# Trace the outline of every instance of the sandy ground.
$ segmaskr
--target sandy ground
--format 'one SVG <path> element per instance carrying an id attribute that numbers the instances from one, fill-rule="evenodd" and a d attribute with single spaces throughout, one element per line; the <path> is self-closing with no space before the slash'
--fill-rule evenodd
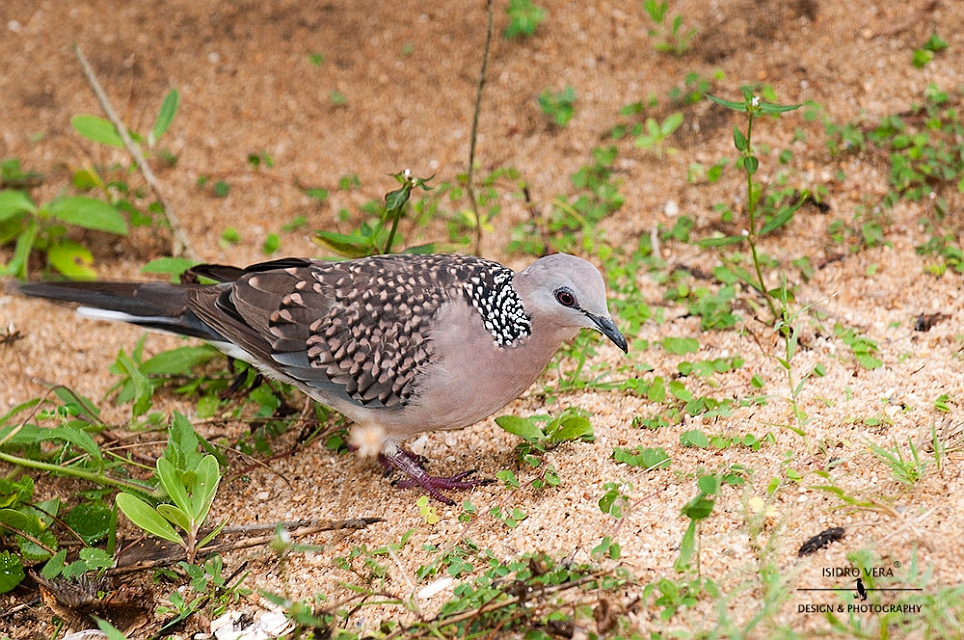
<path id="1" fill-rule="evenodd" d="M 699 319 L 663 299 L 666 286 L 640 272 L 639 285 L 667 321 L 646 323 L 633 338 L 697 337 L 701 350 L 684 358 L 653 348 L 624 355 L 604 345 L 589 364 L 613 370 L 630 363 L 651 365 L 653 376 L 674 377 L 679 361 L 741 355 L 746 364 L 709 382 L 686 378 L 687 389 L 716 398 L 770 397 L 717 420 L 695 417 L 659 430 L 632 429 L 634 416 L 650 417 L 661 407 L 629 392 L 541 393 L 556 371 L 503 411 L 521 416 L 576 407 L 591 411 L 596 442 L 564 445 L 547 456 L 564 481 L 558 489 L 534 491 L 527 471 L 514 466 L 516 440 L 488 420 L 461 432 L 432 435 L 413 444 L 440 474 L 476 467 L 485 478 L 514 467 L 524 486 L 512 491 L 497 483 L 463 494 L 485 514 L 494 506 L 518 507 L 529 516 L 513 530 L 484 514 L 467 529 L 457 519 L 460 509 L 438 505 L 439 523 L 424 523 L 413 491 L 394 491 L 373 462 L 312 447 L 223 486 L 213 513 L 238 525 L 305 518 L 383 517 L 385 521 L 345 538 L 316 537 L 325 550 L 280 562 L 262 550 L 228 555 L 230 568 L 250 560 L 248 586 L 302 599 L 322 592 L 335 601 L 346 595 L 336 581 L 353 579 L 331 562 L 360 544 L 372 548 L 397 542 L 409 528 L 416 531 L 391 564 L 383 590 L 404 598 L 421 588 L 414 571 L 431 560 L 423 544 L 448 545 L 465 535 L 501 559 L 536 550 L 585 562 L 603 535 L 615 535 L 622 546 L 621 564 L 640 580 L 623 605 L 658 577 L 676 578 L 672 567 L 687 522 L 678 511 L 696 493 L 695 474 L 736 464 L 750 468 L 746 486 L 726 489 L 701 529 L 701 570 L 725 589 L 728 617 L 743 624 L 759 613 L 765 599 L 759 569 L 772 562 L 793 593 L 767 621 L 808 633 L 828 629 L 824 616 L 799 610 L 822 599 L 795 589 L 834 586 L 822 569 L 849 565 L 846 554 L 870 548 L 879 567 L 895 568 L 893 584 L 909 586 L 912 561 L 932 570 L 927 593 L 964 583 L 964 516 L 956 498 L 964 492 L 960 454 L 953 451 L 911 488 L 900 485 L 867 444 L 928 443 L 933 428 L 950 448 L 960 442 L 962 296 L 957 275 L 929 276 L 914 248 L 930 236 L 917 221 L 933 213 L 933 199 L 881 212 L 888 246 L 850 253 L 827 234 L 832 221 L 874 211 L 888 187 L 884 155 L 828 155 L 820 125 L 806 121 L 801 111 L 761 123 L 756 140 L 764 149 L 760 179 L 774 180 L 779 150 L 791 149 L 790 180 L 801 188 L 827 187 L 829 212 L 804 207 L 787 233 L 764 244 L 765 252 L 788 262 L 803 255 L 824 266 L 798 288 L 798 302 L 815 310 L 799 319 L 803 343 L 792 364 L 797 378 L 819 362 L 827 373 L 805 383 L 799 401 L 809 417 L 804 438 L 781 426 L 792 422 L 779 344 L 746 306 L 741 331 L 700 332 Z M 323 255 L 308 233 L 315 229 L 349 231 L 359 219 L 358 206 L 396 187 L 389 175 L 404 169 L 450 182 L 466 167 L 473 102 L 485 33 L 485 4 L 458 2 L 165 2 L 8 2 L 0 4 L 0 154 L 47 175 L 31 196 L 40 203 L 67 189 L 74 169 L 127 161 L 125 155 L 81 140 L 68 124 L 73 114 L 101 113 L 70 49 L 80 44 L 122 116 L 134 130 L 148 130 L 165 92 L 178 88 L 182 106 L 162 145 L 178 157 L 175 167 L 158 165 L 159 180 L 198 256 L 208 262 L 245 264 L 263 259 L 262 244 L 269 233 L 280 233 L 282 255 Z M 833 121 L 871 123 L 920 102 L 929 82 L 956 93 L 964 82 L 964 5 L 958 2 L 680 1 L 669 9 L 700 30 L 691 52 L 679 59 L 653 51 L 647 32 L 652 25 L 638 2 L 543 0 L 548 16 L 533 39 L 508 41 L 499 36 L 507 21 L 499 1 L 477 152 L 482 174 L 506 165 L 519 169 L 537 206 L 547 210 L 554 195 L 573 193 L 569 176 L 586 164 L 626 104 L 656 95 L 668 115 L 666 94 L 690 72 L 724 74 L 715 91 L 734 98 L 742 84 L 771 84 L 782 102 L 816 101 Z M 617 166 L 624 206 L 601 224 L 609 243 L 629 251 L 658 224 L 673 226 L 673 203 L 707 235 L 718 219 L 713 203 L 741 207 L 742 184 L 732 169 L 717 185 L 686 182 L 688 166 L 733 156 L 730 129 L 740 121 L 704 103 L 685 110 L 686 122 L 670 143 L 679 153 L 662 156 L 621 142 Z M 18 331 L 22 339 L 0 346 L 0 413 L 61 383 L 99 400 L 116 380 L 107 370 L 119 349 L 131 350 L 141 330 L 83 322 L 61 308 L 0 293 L 0 327 Z M 139 266 L 169 249 L 165 234 L 137 228 L 126 241 L 94 234 L 77 237 L 93 249 L 101 278 L 143 278 Z M 511 229 L 530 215 L 508 186 L 483 254 L 519 268 L 529 258 L 504 253 Z M 640 630 L 713 628 L 717 605 L 708 598 L 665 624 L 649 601 L 627 613 Z M 761 450 L 683 448 L 678 437 L 689 428 L 713 434 L 773 434 Z M 577 91 L 576 117 L 563 129 L 551 125 L 537 105 L 538 93 L 570 85 Z M 612 448 L 663 446 L 672 457 L 671 469 L 648 473 L 613 462 Z M 879 344 L 882 368 L 862 369 L 831 329 L 835 323 L 854 328 Z M 629 481 L 634 507 L 619 527 L 596 506 L 606 482 Z M 2 622 L 15 637 L 50 637 L 50 614 L 40 605 Z M 381 619 L 430 617 L 452 589 L 420 602 L 419 615 L 396 608 L 372 609 L 351 621 L 369 630 Z M 715 266 L 715 254 L 672 241 L 660 247 L 668 265 Z M 951 46 L 922 71 L 910 65 L 911 52 L 936 29 Z M 880 509 L 848 509 L 842 500 L 813 488 L 824 469 L 849 495 L 886 505 Z M 796 556 L 801 543 L 829 527 L 845 527 L 845 539 L 803 559 Z M 405 230 L 409 242 L 445 238 L 444 224 Z M 205 437 L 229 440 L 245 425 L 198 426 Z M 939 312 L 948 316 L 926 333 L 913 331 L 917 314 Z M 201 175 L 232 185 L 224 199 L 196 185 Z M 191 404 L 166 393 L 155 400 L 156 409 L 190 411 Z M 104 401 L 105 420 L 123 425 L 130 410 Z M 318 205 L 295 186 L 330 188 L 330 199 Z M 150 337 L 148 354 L 181 344 L 172 337 Z M 763 525 L 750 527 L 757 498 L 771 510 Z M 245 158 L 269 153 L 275 167 L 255 171 Z M 225 247 L 218 239 L 228 226 L 239 230 L 241 242 Z M 22 591 L 0 597 L 0 612 L 30 595 Z M 59 491 L 54 480 L 38 477 L 38 496 Z M 356 173 L 361 187 L 340 192 L 339 179 Z M 299 215 L 308 223 L 296 232 L 281 229 Z M 933 406 L 943 393 L 950 397 L 950 413 Z M 944 192 L 959 217 L 961 199 Z M 860 617 L 871 628 L 879 615 Z"/>

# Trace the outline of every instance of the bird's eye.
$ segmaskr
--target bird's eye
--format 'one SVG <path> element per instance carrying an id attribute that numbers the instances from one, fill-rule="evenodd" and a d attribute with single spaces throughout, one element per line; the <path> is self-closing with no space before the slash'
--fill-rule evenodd
<path id="1" fill-rule="evenodd" d="M 555 298 L 560 304 L 566 307 L 574 307 L 576 304 L 576 299 L 574 294 L 569 290 L 565 288 L 560 288 L 555 293 Z"/>

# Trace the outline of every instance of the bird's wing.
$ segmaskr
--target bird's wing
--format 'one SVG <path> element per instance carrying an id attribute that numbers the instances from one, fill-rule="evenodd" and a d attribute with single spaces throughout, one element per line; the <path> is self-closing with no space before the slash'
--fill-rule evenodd
<path id="1" fill-rule="evenodd" d="M 203 321 L 265 366 L 318 391 L 321 397 L 332 394 L 360 405 L 391 407 L 406 404 L 431 358 L 430 329 L 440 307 L 452 298 L 454 273 L 440 272 L 433 261 L 416 256 L 393 256 L 346 262 L 301 261 L 288 260 L 271 269 L 258 264 L 246 270 L 233 282 L 192 290 L 190 308 Z"/>

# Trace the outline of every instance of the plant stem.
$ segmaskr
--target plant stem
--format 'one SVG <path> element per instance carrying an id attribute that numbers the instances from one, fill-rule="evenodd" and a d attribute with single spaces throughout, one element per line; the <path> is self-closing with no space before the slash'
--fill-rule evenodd
<path id="1" fill-rule="evenodd" d="M 101 473 L 86 471 L 70 467 L 66 467 L 18 457 L 0 452 L 0 460 L 14 465 L 38 470 L 57 475 L 73 477 L 90 481 L 104 486 L 108 486 L 131 491 L 154 498 L 159 497 L 151 487 L 134 482 L 111 478 Z"/>
<path id="2" fill-rule="evenodd" d="M 754 172 L 749 167 L 745 165 L 747 177 L 747 185 L 749 229 L 748 239 L 751 250 L 752 259 L 761 291 L 775 323 L 779 318 L 775 305 L 765 285 L 756 244 L 757 237 L 756 222 L 756 198 L 754 194 L 753 176 Z M 744 161 L 753 156 L 752 145 L 752 134 L 754 115 L 752 109 L 748 109 L 748 124 L 746 138 L 746 148 Z"/>
<path id="3" fill-rule="evenodd" d="M 482 223 L 473 184 L 477 135 L 483 89 L 486 82 L 486 75 L 493 28 L 493 13 L 492 0 L 487 0 L 487 29 L 482 61 L 477 88 L 470 138 L 470 143 L 466 183 L 466 190 L 476 222 L 475 256 L 481 256 L 482 228 Z"/>

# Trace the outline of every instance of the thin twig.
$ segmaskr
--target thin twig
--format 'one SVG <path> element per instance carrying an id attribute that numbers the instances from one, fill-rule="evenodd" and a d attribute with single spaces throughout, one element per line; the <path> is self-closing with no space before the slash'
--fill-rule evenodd
<path id="1" fill-rule="evenodd" d="M 381 522 L 381 518 L 364 517 L 338 521 L 317 521 L 317 524 L 288 531 L 288 535 L 292 540 L 312 534 L 326 531 L 353 530 L 365 529 L 369 524 Z M 214 554 L 220 554 L 252 547 L 269 545 L 274 539 L 277 534 L 273 533 L 269 535 L 247 538 L 232 542 L 227 542 L 206 546 L 196 550 L 199 556 L 206 556 Z M 110 575 L 120 575 L 153 569 L 157 567 L 174 564 L 184 556 L 183 551 L 162 557 L 135 562 L 129 565 L 118 566 L 106 571 Z M 271 525 L 273 530 L 277 525 Z M 286 525 L 290 523 L 280 523 Z"/>
<path id="2" fill-rule="evenodd" d="M 486 81 L 486 74 L 493 30 L 493 13 L 492 0 L 487 0 L 487 26 L 486 37 L 476 96 L 470 139 L 470 144 L 468 164 L 466 189 L 476 223 L 476 231 L 475 254 L 481 257 L 482 227 L 482 222 L 473 185 L 477 135 L 483 89 Z"/>
<path id="3" fill-rule="evenodd" d="M 182 255 L 192 260 L 197 260 L 196 255 L 191 247 L 174 211 L 164 199 L 160 191 L 158 183 L 150 167 L 147 163 L 140 149 L 129 136 L 127 129 L 118 117 L 96 77 L 93 70 L 77 44 L 73 49 L 85 76 L 101 106 L 121 138 L 127 150 L 132 157 L 158 202 L 172 233 L 173 238 L 172 247 L 172 255 L 177 257 Z"/>

